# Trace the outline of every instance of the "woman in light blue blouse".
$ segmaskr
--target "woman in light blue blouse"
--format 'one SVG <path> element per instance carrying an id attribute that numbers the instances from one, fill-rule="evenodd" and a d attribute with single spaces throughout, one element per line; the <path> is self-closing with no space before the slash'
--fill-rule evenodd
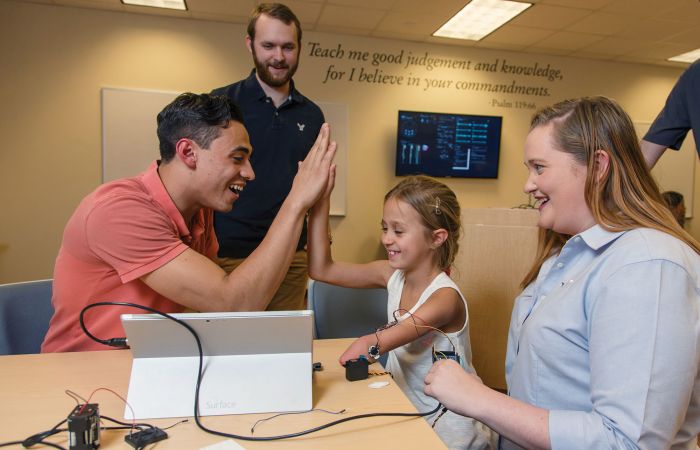
<path id="1" fill-rule="evenodd" d="M 537 261 L 524 281 L 525 289 L 517 299 L 512 314 L 506 362 L 508 396 L 485 387 L 480 380 L 449 361 L 435 363 L 425 381 L 425 392 L 441 401 L 448 409 L 481 421 L 501 434 L 501 448 L 608 449 L 695 449 L 700 426 L 700 245 L 677 224 L 661 197 L 642 156 L 631 119 L 613 100 L 599 97 L 560 102 L 535 114 L 525 145 L 525 164 L 529 172 L 524 191 L 537 199 L 541 232 Z"/>

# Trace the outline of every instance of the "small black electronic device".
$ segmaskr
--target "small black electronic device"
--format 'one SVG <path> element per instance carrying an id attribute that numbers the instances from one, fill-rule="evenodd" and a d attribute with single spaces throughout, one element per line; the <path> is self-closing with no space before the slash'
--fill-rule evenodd
<path id="1" fill-rule="evenodd" d="M 367 379 L 369 375 L 369 362 L 363 355 L 359 358 L 355 359 L 346 361 L 345 365 L 346 373 L 346 379 L 349 381 L 355 381 L 360 380 Z"/>
<path id="2" fill-rule="evenodd" d="M 154 427 L 155 428 L 150 428 L 134 433 L 129 434 L 125 436 L 125 441 L 133 447 L 138 449 L 143 448 L 148 445 L 168 438 L 167 433 L 160 428 Z"/>
<path id="3" fill-rule="evenodd" d="M 94 403 L 77 405 L 69 415 L 67 419 L 69 438 L 69 446 L 70 450 L 91 450 L 99 448 L 100 442 L 100 420 L 98 404 Z"/>
<path id="4" fill-rule="evenodd" d="M 432 356 L 433 362 L 443 359 L 450 359 L 456 361 L 457 363 L 461 363 L 459 354 L 454 351 L 437 351 L 433 349 Z"/>

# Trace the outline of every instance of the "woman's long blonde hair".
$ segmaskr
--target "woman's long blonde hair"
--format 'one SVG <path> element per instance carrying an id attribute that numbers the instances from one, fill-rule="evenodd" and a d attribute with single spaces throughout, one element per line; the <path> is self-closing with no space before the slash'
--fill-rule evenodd
<path id="1" fill-rule="evenodd" d="M 681 240 L 700 254 L 700 244 L 678 224 L 664 202 L 657 186 L 643 157 L 632 121 L 623 109 L 614 101 L 605 97 L 586 97 L 564 101 L 538 111 L 532 118 L 530 130 L 552 123 L 552 136 L 555 148 L 569 154 L 579 163 L 587 166 L 585 189 L 586 202 L 597 224 L 609 231 L 616 232 L 640 228 L 652 228 L 669 234 Z M 532 267 L 522 282 L 523 287 L 535 280 L 544 260 L 559 251 L 569 237 L 550 230 L 540 230 L 537 255 Z M 601 174 L 596 165 L 596 150 L 605 151 L 609 156 L 609 164 L 605 173 Z"/>

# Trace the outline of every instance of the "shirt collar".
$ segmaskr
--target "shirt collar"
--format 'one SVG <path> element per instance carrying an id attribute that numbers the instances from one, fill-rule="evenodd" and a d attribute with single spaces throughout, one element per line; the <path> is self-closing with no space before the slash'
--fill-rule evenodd
<path id="1" fill-rule="evenodd" d="M 596 224 L 588 229 L 578 234 L 590 248 L 596 251 L 620 237 L 626 231 L 615 232 L 607 231 L 598 224 Z"/>
<path id="2" fill-rule="evenodd" d="M 269 96 L 265 93 L 256 76 L 256 69 L 252 69 L 249 77 L 244 80 L 244 84 L 247 89 L 250 89 L 254 97 L 260 100 L 265 100 Z M 290 91 L 288 101 L 300 103 L 304 102 L 304 98 L 295 88 L 294 81 L 290 79 Z"/>
<path id="3" fill-rule="evenodd" d="M 159 160 L 152 162 L 146 170 L 140 176 L 143 183 L 151 197 L 164 209 L 166 213 L 177 227 L 180 236 L 186 238 L 190 236 L 190 232 L 181 213 L 176 206 L 162 182 L 158 172 Z"/>

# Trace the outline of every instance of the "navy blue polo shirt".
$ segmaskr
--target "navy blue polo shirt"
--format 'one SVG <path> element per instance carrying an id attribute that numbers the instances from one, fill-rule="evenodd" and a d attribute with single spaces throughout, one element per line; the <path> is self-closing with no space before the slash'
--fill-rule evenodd
<path id="1" fill-rule="evenodd" d="M 678 150 L 682 144 L 689 130 L 692 129 L 698 153 L 700 154 L 700 59 L 688 67 L 676 83 L 668 97 L 664 107 L 655 120 L 646 134 L 644 140 Z"/>
<path id="2" fill-rule="evenodd" d="M 261 243 L 289 192 L 300 161 L 304 159 L 313 145 L 324 121 L 324 116 L 319 107 L 296 90 L 292 81 L 290 87 L 290 96 L 278 109 L 265 93 L 259 83 L 254 69 L 249 77 L 231 85 L 213 90 L 212 95 L 225 95 L 235 102 L 241 110 L 253 149 L 251 162 L 256 178 L 249 182 L 229 213 L 215 213 L 215 229 L 219 245 L 219 257 L 245 258 Z M 306 243 L 306 222 L 296 250 L 302 249 Z"/>

